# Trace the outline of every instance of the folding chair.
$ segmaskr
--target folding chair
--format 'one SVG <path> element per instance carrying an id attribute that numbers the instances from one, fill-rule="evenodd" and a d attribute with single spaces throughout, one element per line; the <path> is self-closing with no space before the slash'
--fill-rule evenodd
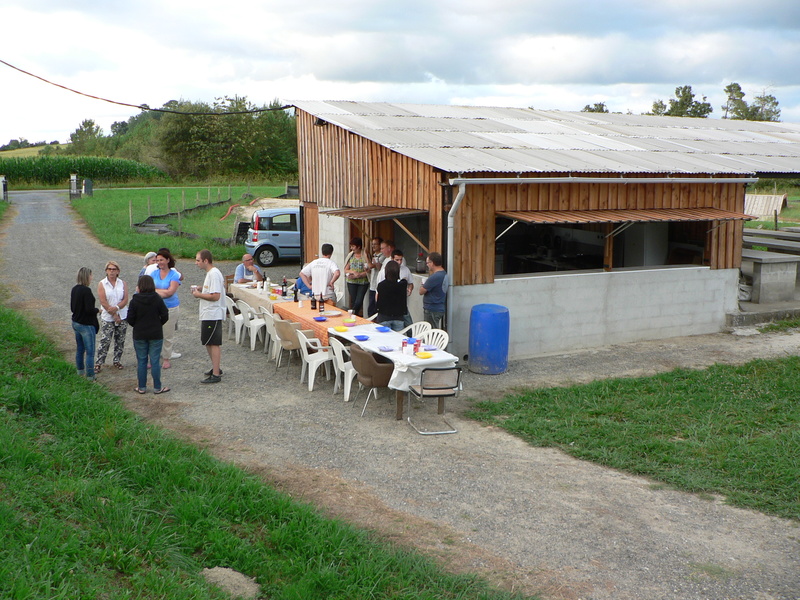
<path id="1" fill-rule="evenodd" d="M 411 414 L 412 410 L 411 401 L 411 394 L 421 400 L 434 397 L 438 399 L 438 415 L 445 415 L 445 397 L 455 397 L 460 389 L 462 369 L 461 367 L 446 367 L 444 368 L 426 368 L 421 372 L 420 384 L 409 386 L 409 408 L 407 420 L 413 429 L 422 435 L 432 435 L 458 433 L 456 429 L 442 416 L 442 419 L 449 429 L 432 431 L 417 427 L 412 420 Z"/>

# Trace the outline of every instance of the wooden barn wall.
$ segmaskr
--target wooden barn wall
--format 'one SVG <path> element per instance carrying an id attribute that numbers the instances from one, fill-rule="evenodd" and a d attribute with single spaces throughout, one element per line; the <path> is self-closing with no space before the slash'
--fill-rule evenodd
<path id="1" fill-rule="evenodd" d="M 320 248 L 318 208 L 316 204 L 308 202 L 302 202 L 303 212 L 303 257 L 305 262 L 309 262 L 318 257 Z"/>
<path id="2" fill-rule="evenodd" d="M 601 184 L 559 183 L 554 184 L 490 185 L 468 185 L 456 221 L 454 268 L 453 281 L 455 285 L 489 283 L 494 280 L 494 216 L 496 211 L 577 210 L 667 208 L 714 208 L 744 213 L 744 184 L 695 184 L 683 183 L 637 184 L 633 183 Z M 742 221 L 727 221 L 710 223 L 706 247 L 707 263 L 713 268 L 739 268 L 741 259 Z M 551 174 L 536 174 L 544 177 Z"/>
<path id="3" fill-rule="evenodd" d="M 426 210 L 430 216 L 430 238 L 428 242 L 431 250 L 443 251 L 443 217 L 441 181 L 446 181 L 445 177 L 428 165 L 407 157 L 334 125 L 314 126 L 315 117 L 297 108 L 299 179 L 301 201 L 316 204 L 321 209 L 374 206 L 385 206 Z M 367 223 L 363 229 L 374 236 L 387 228 Z"/>

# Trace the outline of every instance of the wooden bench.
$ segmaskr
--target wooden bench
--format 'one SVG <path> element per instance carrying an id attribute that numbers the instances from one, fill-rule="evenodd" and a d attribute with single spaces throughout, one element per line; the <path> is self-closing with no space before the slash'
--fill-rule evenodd
<path id="1" fill-rule="evenodd" d="M 800 256 L 784 254 L 775 252 L 747 249 L 742 249 L 742 261 L 749 261 L 753 263 L 753 283 L 752 302 L 757 303 L 765 303 L 789 301 L 793 300 L 797 277 L 797 272 L 800 265 Z"/>
<path id="2" fill-rule="evenodd" d="M 745 235 L 743 237 L 742 248 L 752 248 L 756 246 L 764 248 L 768 250 L 788 254 L 800 254 L 800 241 L 794 241 L 778 239 L 771 239 L 761 236 L 753 236 Z"/>
<path id="3" fill-rule="evenodd" d="M 796 231 L 782 230 L 774 230 L 760 229 L 744 228 L 743 231 L 744 236 L 752 237 L 754 236 L 772 239 L 794 241 L 800 242 L 800 232 Z"/>

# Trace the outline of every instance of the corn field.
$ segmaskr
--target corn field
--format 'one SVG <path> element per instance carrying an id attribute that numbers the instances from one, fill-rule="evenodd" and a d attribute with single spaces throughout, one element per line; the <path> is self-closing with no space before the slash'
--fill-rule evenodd
<path id="1" fill-rule="evenodd" d="M 118 183 L 130 181 L 149 182 L 169 179 L 167 175 L 154 167 L 133 161 L 124 159 L 84 156 L 37 156 L 0 159 L 0 171 L 12 185 L 16 183 L 54 185 L 62 184 L 67 185 L 71 174 L 76 174 L 81 178 L 101 182 Z"/>

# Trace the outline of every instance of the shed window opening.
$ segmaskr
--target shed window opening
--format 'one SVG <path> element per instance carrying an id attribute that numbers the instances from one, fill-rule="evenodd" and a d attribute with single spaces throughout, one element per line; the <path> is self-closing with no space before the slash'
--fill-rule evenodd
<path id="1" fill-rule="evenodd" d="M 509 275 L 603 269 L 607 236 L 612 235 L 612 268 L 627 268 L 675 265 L 705 265 L 706 235 L 712 223 L 706 221 L 694 222 L 669 222 L 557 224 L 542 224 L 526 223 L 498 216 L 495 223 L 495 275 Z"/>

